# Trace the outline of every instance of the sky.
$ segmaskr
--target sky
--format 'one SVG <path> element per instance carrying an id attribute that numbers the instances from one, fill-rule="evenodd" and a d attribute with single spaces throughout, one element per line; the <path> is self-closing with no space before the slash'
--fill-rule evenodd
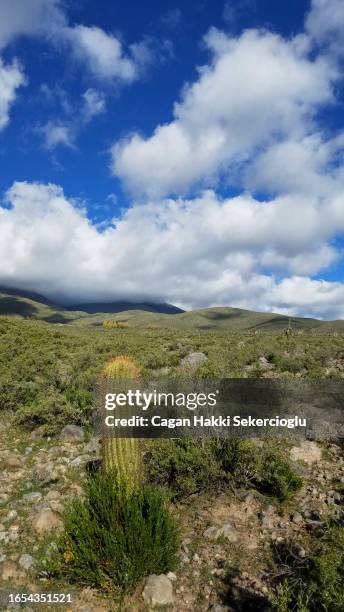
<path id="1" fill-rule="evenodd" d="M 60 302 L 72 303 L 120 300 L 170 302 L 186 309 L 214 306 L 229 306 L 328 319 L 344 318 L 344 0 L 191 0 L 184 2 L 81 0 L 0 0 L 0 285 L 35 291 Z"/>

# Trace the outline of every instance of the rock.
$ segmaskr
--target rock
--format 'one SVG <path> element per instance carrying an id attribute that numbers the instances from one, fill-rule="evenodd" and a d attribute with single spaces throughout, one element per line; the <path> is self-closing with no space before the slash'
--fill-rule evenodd
<path id="1" fill-rule="evenodd" d="M 224 525 L 223 526 L 219 531 L 218 537 L 221 536 L 225 537 L 227 540 L 233 543 L 237 542 L 238 538 L 238 537 L 234 530 L 233 526 L 229 523 L 228 523 Z"/>
<path id="2" fill-rule="evenodd" d="M 174 600 L 172 583 L 170 579 L 165 575 L 159 575 L 151 574 L 148 578 L 142 594 L 144 600 L 147 604 L 153 608 L 160 606 L 169 606 L 173 604 Z"/>
<path id="3" fill-rule="evenodd" d="M 204 353 L 200 352 L 194 352 L 189 354 L 181 360 L 180 365 L 183 368 L 197 368 L 200 364 L 204 363 L 208 359 L 206 355 Z"/>
<path id="4" fill-rule="evenodd" d="M 177 577 L 175 573 L 173 572 L 168 572 L 167 575 L 168 578 L 173 582 L 177 580 Z"/>
<path id="5" fill-rule="evenodd" d="M 71 424 L 64 427 L 60 435 L 61 440 L 68 442 L 74 442 L 78 443 L 83 442 L 84 438 L 84 432 L 83 428 L 73 424 Z"/>
<path id="6" fill-rule="evenodd" d="M 14 520 L 18 517 L 18 512 L 16 510 L 12 510 L 8 512 L 8 513 L 4 519 L 4 521 L 9 522 L 10 522 Z"/>
<path id="7" fill-rule="evenodd" d="M 41 425 L 34 430 L 32 431 L 31 436 L 30 436 L 32 440 L 37 440 L 43 438 L 45 429 L 43 425 Z"/>
<path id="8" fill-rule="evenodd" d="M 25 570 L 29 570 L 32 566 L 34 564 L 34 560 L 32 556 L 29 554 L 22 554 L 20 558 L 19 559 L 19 565 Z"/>
<path id="9" fill-rule="evenodd" d="M 49 484 L 53 483 L 59 480 L 59 477 L 55 470 L 54 466 L 51 462 L 45 465 L 41 465 L 37 466 L 34 472 L 34 475 L 40 485 L 45 486 Z"/>
<path id="10" fill-rule="evenodd" d="M 39 502 L 42 498 L 42 494 L 39 492 L 32 492 L 30 493 L 24 494 L 22 499 L 27 503 L 35 503 Z"/>
<path id="11" fill-rule="evenodd" d="M 73 467 L 79 467 L 84 464 L 92 458 L 88 455 L 83 455 L 77 457 L 71 461 L 70 462 L 70 466 Z"/>
<path id="12" fill-rule="evenodd" d="M 220 535 L 221 530 L 219 528 L 212 526 L 203 532 L 203 537 L 209 540 L 216 540 Z"/>
<path id="13" fill-rule="evenodd" d="M 6 463 L 6 467 L 10 468 L 11 469 L 19 468 L 22 466 L 22 462 L 21 458 L 17 455 L 13 454 L 10 454 L 5 461 Z"/>
<path id="14" fill-rule="evenodd" d="M 298 524 L 302 522 L 303 520 L 303 519 L 302 515 L 298 512 L 293 512 L 291 516 L 291 518 L 292 522 Z"/>
<path id="15" fill-rule="evenodd" d="M 100 454 L 101 447 L 100 442 L 100 438 L 93 436 L 88 443 L 84 448 L 85 453 L 94 454 Z"/>
<path id="16" fill-rule="evenodd" d="M 275 508 L 272 504 L 268 505 L 266 509 L 262 511 L 261 515 L 262 523 L 265 527 L 268 522 L 272 522 L 275 517 Z"/>
<path id="17" fill-rule="evenodd" d="M 54 490 L 50 490 L 45 497 L 46 500 L 49 501 L 58 501 L 61 499 L 61 495 L 59 491 Z"/>
<path id="18" fill-rule="evenodd" d="M 2 581 L 15 580 L 18 578 L 20 574 L 17 567 L 16 563 L 10 560 L 6 560 L 2 563 L 1 574 Z"/>
<path id="19" fill-rule="evenodd" d="M 266 357 L 262 356 L 258 359 L 259 365 L 262 369 L 270 370 L 275 368 L 275 365 L 267 360 Z"/>
<path id="20" fill-rule="evenodd" d="M 320 461 L 322 457 L 321 449 L 315 441 L 304 440 L 299 446 L 295 446 L 290 449 L 290 455 L 292 460 L 297 461 L 302 461 L 309 465 Z"/>
<path id="21" fill-rule="evenodd" d="M 62 521 L 52 510 L 48 509 L 43 509 L 37 515 L 33 522 L 33 527 L 36 532 L 40 535 L 47 533 L 55 529 L 60 529 L 63 525 Z"/>

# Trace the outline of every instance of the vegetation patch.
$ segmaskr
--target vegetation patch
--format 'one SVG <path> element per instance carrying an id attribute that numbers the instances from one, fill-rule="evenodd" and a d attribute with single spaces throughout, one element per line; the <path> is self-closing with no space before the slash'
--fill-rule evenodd
<path id="1" fill-rule="evenodd" d="M 176 565 L 178 545 L 178 534 L 175 522 L 167 508 L 165 496 L 157 489 L 146 487 L 129 493 L 123 485 L 119 484 L 113 474 L 99 473 L 89 477 L 86 483 L 86 500 L 75 499 L 65 513 L 65 532 L 59 543 L 60 559 L 51 569 L 80 584 L 84 584 L 122 591 L 134 587 L 141 578 L 152 573 L 160 574 L 174 569 Z"/>
<path id="2" fill-rule="evenodd" d="M 314 612 L 321 610 L 332 612 L 342 612 L 344 608 L 344 530 L 342 526 L 333 524 L 325 528 L 317 541 L 313 551 L 309 558 L 301 561 L 293 557 L 293 561 L 288 565 L 284 564 L 284 570 L 288 575 L 278 587 L 277 594 L 273 599 L 273 609 L 277 612 Z"/>

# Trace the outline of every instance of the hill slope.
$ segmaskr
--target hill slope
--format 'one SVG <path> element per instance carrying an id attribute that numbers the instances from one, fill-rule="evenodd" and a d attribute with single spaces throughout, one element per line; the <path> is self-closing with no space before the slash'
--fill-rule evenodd
<path id="1" fill-rule="evenodd" d="M 174 314 L 183 313 L 183 310 L 173 305 L 166 303 L 150 303 L 146 302 L 138 303 L 134 303 L 126 301 L 118 301 L 114 302 L 96 303 L 73 305 L 65 307 L 70 311 L 82 311 L 89 314 L 104 313 L 117 313 L 129 310 L 137 310 L 168 314 Z"/>
<path id="2" fill-rule="evenodd" d="M 66 308 L 54 304 L 42 296 L 32 293 L 0 288 L 0 315 L 39 319 L 51 323 L 69 324 L 96 327 L 101 326 L 104 320 L 118 321 L 125 323 L 134 328 L 152 326 L 163 328 L 210 330 L 265 331 L 277 331 L 285 329 L 288 324 L 289 318 L 282 314 L 258 312 L 236 308 L 226 307 L 218 307 L 201 309 L 185 312 L 168 304 L 133 304 L 125 302 L 105 303 L 80 305 Z M 335 331 L 344 332 L 344 321 L 322 321 L 310 318 L 290 317 L 293 329 L 316 330 L 326 333 Z"/>

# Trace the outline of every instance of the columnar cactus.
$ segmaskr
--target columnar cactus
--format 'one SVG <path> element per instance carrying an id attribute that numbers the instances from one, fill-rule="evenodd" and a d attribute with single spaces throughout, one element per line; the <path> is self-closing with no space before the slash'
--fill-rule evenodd
<path id="1" fill-rule="evenodd" d="M 114 472 L 120 483 L 124 485 L 129 489 L 133 489 L 140 483 L 143 471 L 141 457 L 141 443 L 139 439 L 131 438 L 108 438 L 104 437 L 102 442 L 103 462 L 103 469 L 108 472 Z M 136 364 L 128 356 L 117 356 L 107 363 L 103 370 L 103 378 L 107 381 L 116 381 L 116 384 L 120 391 L 126 391 L 125 387 L 129 380 L 137 380 L 140 376 L 140 371 Z"/>

